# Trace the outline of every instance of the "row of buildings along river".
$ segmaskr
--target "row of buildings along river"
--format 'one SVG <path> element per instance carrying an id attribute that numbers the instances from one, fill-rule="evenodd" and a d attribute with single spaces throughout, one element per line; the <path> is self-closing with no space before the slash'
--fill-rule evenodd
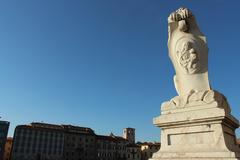
<path id="1" fill-rule="evenodd" d="M 160 143 L 152 142 L 139 142 L 135 143 L 135 128 L 127 128 L 123 129 L 123 136 L 117 136 L 112 133 L 109 135 L 97 135 L 91 128 L 69 125 L 59 125 L 35 122 L 30 124 L 22 125 L 18 125 L 15 129 L 13 138 L 7 136 L 9 122 L 4 121 L 0 121 L 0 160 L 148 160 L 148 158 L 152 157 L 152 154 L 160 149 Z"/>

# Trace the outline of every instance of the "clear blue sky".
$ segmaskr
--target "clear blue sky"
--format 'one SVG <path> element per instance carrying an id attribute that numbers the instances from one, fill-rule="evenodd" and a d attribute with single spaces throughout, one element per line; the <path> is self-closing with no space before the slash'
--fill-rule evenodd
<path id="1" fill-rule="evenodd" d="M 196 16 L 202 32 L 207 36 L 209 48 L 209 74 L 212 87 L 226 95 L 232 108 L 232 112 L 238 119 L 240 115 L 240 98 L 239 94 L 240 86 L 240 77 L 239 73 L 240 65 L 240 53 L 239 49 L 240 43 L 240 21 L 240 1 L 230 1 L 214 0 L 210 1 L 128 0 L 43 0 L 16 0 L 14 1 L 0 1 L 0 117 L 11 122 L 10 134 L 11 136 L 16 125 L 29 123 L 33 121 L 43 121 L 48 123 L 69 124 L 91 127 L 98 134 L 108 134 L 112 132 L 118 135 L 122 135 L 122 129 L 126 127 L 135 127 L 137 140 L 146 141 L 160 140 L 159 129 L 152 125 L 152 118 L 159 115 L 161 103 L 175 96 L 176 92 L 172 80 L 174 71 L 167 52 L 167 18 L 170 13 L 181 6 L 185 6 L 191 9 Z"/>

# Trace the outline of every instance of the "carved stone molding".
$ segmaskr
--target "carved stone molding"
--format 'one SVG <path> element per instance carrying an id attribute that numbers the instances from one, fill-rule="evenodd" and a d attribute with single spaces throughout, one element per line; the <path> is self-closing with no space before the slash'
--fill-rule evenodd
<path id="1" fill-rule="evenodd" d="M 215 103 L 216 103 L 215 107 L 219 107 L 225 109 L 227 113 L 230 113 L 231 111 L 229 105 L 225 96 L 217 91 L 213 90 L 201 91 L 196 91 L 192 90 L 190 93 L 190 94 L 179 96 L 177 96 L 171 99 L 171 100 L 164 103 L 163 103 L 161 108 L 163 112 L 165 111 L 169 111 L 173 109 L 178 109 L 190 107 L 199 106 L 209 105 Z"/>

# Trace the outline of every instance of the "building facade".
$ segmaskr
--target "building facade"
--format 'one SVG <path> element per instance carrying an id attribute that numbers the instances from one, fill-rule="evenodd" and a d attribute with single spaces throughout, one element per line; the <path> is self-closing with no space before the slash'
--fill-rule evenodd
<path id="1" fill-rule="evenodd" d="M 5 147 L 5 142 L 6 144 L 7 137 L 9 126 L 10 123 L 6 121 L 0 121 L 0 160 L 3 160 L 4 151 Z"/>
<path id="2" fill-rule="evenodd" d="M 108 135 L 110 136 L 98 135 L 97 136 L 97 160 L 126 160 L 126 146 L 128 143 L 128 141 L 122 137 L 116 136 L 112 134 Z"/>
<path id="3" fill-rule="evenodd" d="M 63 154 L 63 150 L 64 134 L 62 128 L 62 126 L 58 125 L 49 124 L 41 123 L 32 123 L 29 125 L 21 125 L 16 127 L 13 141 L 14 141 L 12 150 L 11 159 L 14 160 L 62 160 Z"/>
<path id="4" fill-rule="evenodd" d="M 143 142 L 145 143 L 138 143 L 139 146 L 141 146 L 141 160 L 147 160 L 152 157 L 153 153 L 157 152 L 160 148 L 161 146 L 161 144 L 159 143 Z"/>
<path id="5" fill-rule="evenodd" d="M 11 151 L 12 149 L 13 138 L 12 137 L 8 137 L 6 142 L 5 147 L 4 153 L 3 160 L 10 160 Z"/>
<path id="6" fill-rule="evenodd" d="M 58 125 L 42 123 L 32 123 L 29 125 L 21 125 L 16 127 L 13 141 L 14 141 L 12 150 L 11 155 L 11 160 L 96 160 L 96 136 L 93 130 L 89 128 L 69 125 Z"/>
<path id="7" fill-rule="evenodd" d="M 63 125 L 64 131 L 64 140 L 63 159 L 66 160 L 95 160 L 96 156 L 96 136 L 93 130 L 89 128 L 82 127 L 69 125 Z"/>
<path id="8" fill-rule="evenodd" d="M 141 160 L 141 146 L 138 145 L 134 143 L 131 143 L 126 146 L 127 150 L 127 160 Z"/>
<path id="9" fill-rule="evenodd" d="M 28 125 L 21 125 L 16 127 L 14 135 L 12 148 L 11 155 L 11 160 L 141 160 L 141 145 L 135 143 L 135 129 L 131 128 L 125 128 L 123 132 L 123 137 L 117 136 L 111 133 L 109 136 L 101 135 L 96 135 L 94 131 L 90 128 L 68 125 L 58 125 L 42 123 L 32 123 Z"/>

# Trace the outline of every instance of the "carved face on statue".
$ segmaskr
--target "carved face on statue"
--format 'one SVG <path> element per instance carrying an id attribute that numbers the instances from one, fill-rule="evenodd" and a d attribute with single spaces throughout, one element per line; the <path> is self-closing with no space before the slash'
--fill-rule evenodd
<path id="1" fill-rule="evenodd" d="M 169 31 L 169 37 L 168 42 L 169 54 L 175 69 L 176 73 L 174 80 L 175 86 L 177 91 L 180 95 L 184 95 L 189 94 L 192 90 L 201 91 L 210 89 L 208 78 L 208 49 L 206 39 L 204 35 L 200 31 L 195 20 L 195 18 L 189 10 L 185 8 L 181 8 L 174 12 L 170 15 L 168 19 Z"/>

